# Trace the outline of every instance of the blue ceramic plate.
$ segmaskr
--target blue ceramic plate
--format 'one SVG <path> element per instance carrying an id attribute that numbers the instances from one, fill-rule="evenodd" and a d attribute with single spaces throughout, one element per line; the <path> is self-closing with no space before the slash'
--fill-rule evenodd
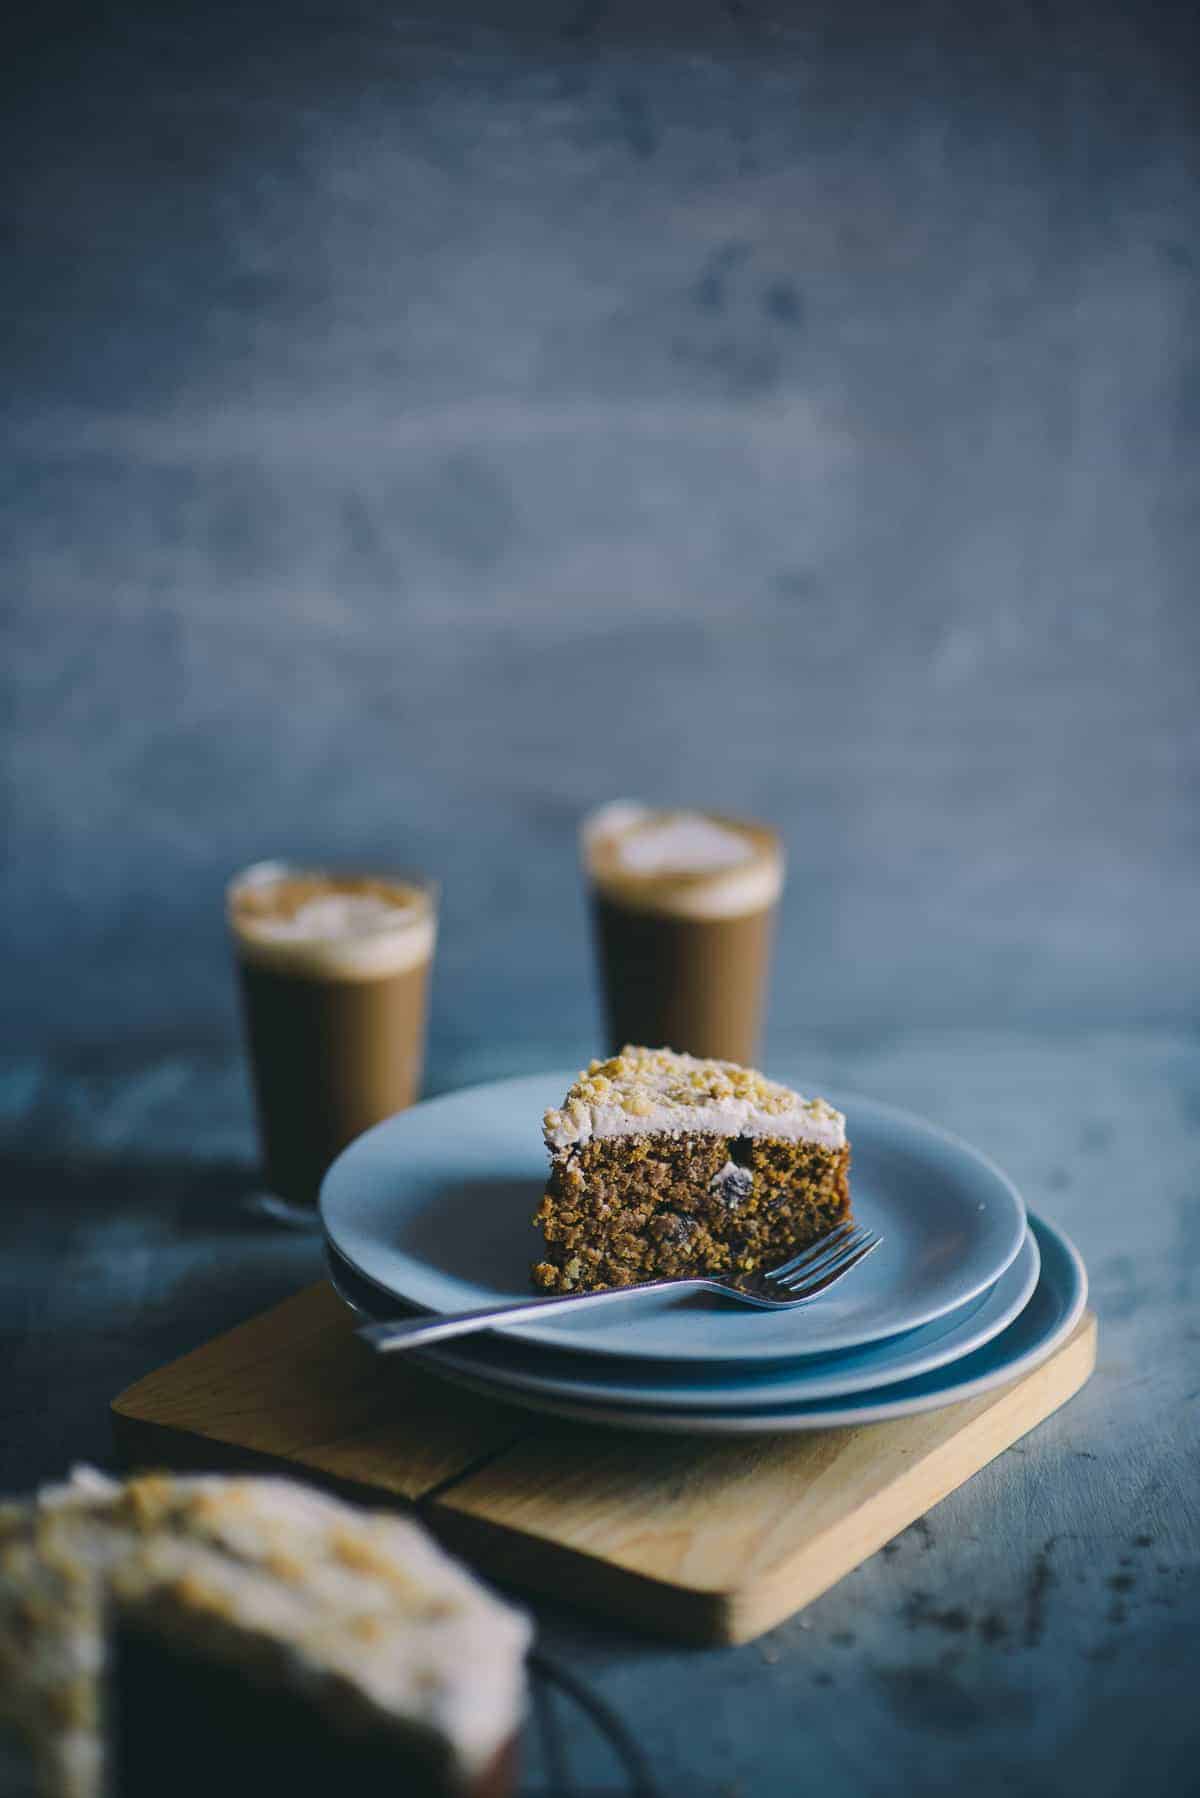
<path id="1" fill-rule="evenodd" d="M 496 1386 L 484 1377 L 443 1369 L 444 1376 L 460 1386 L 530 1409 L 583 1422 L 645 1432 L 708 1435 L 764 1435 L 849 1427 L 888 1421 L 954 1404 L 1011 1382 L 1033 1370 L 1068 1339 L 1083 1316 L 1087 1295 L 1087 1273 L 1073 1244 L 1055 1228 L 1036 1218 L 1029 1221 L 1042 1255 L 1040 1277 L 1028 1305 L 1010 1325 L 985 1346 L 934 1371 L 884 1389 L 867 1387 L 852 1396 L 788 1405 L 748 1405 L 736 1411 L 703 1411 L 574 1402 Z"/>
<path id="2" fill-rule="evenodd" d="M 884 1245 L 815 1304 L 785 1313 L 753 1311 L 714 1297 L 632 1299 L 626 1308 L 509 1326 L 505 1336 L 562 1350 L 682 1363 L 795 1361 L 799 1356 L 840 1352 L 920 1327 L 959 1309 L 991 1287 L 1018 1254 L 1025 1235 L 1025 1207 L 1004 1173 L 971 1147 L 919 1118 L 868 1099 L 828 1095 L 846 1113 L 853 1156 L 851 1184 L 856 1217 L 882 1234 Z M 529 1295 L 529 1267 L 541 1254 L 541 1237 L 529 1222 L 544 1186 L 546 1163 L 540 1128 L 543 1111 L 560 1100 L 575 1075 L 563 1072 L 471 1088 L 421 1104 L 380 1124 L 350 1145 L 327 1173 L 320 1200 L 328 1239 L 354 1269 L 404 1302 L 435 1313 L 468 1309 Z"/>
<path id="3" fill-rule="evenodd" d="M 449 1369 L 503 1387 L 570 1400 L 686 1410 L 738 1410 L 748 1406 L 823 1400 L 898 1383 L 946 1364 L 984 1345 L 1016 1318 L 1028 1302 L 1039 1278 L 1040 1256 L 1035 1235 L 1029 1231 L 1015 1260 L 989 1292 L 946 1318 L 884 1342 L 830 1356 L 808 1356 L 793 1364 L 771 1363 L 760 1371 L 741 1366 L 665 1369 L 659 1361 L 615 1363 L 611 1357 L 589 1358 L 507 1341 L 501 1331 L 423 1353 L 422 1360 L 436 1370 Z M 328 1252 L 332 1281 L 348 1304 L 377 1320 L 396 1315 L 396 1302 L 380 1288 L 360 1278 L 330 1246 Z"/>

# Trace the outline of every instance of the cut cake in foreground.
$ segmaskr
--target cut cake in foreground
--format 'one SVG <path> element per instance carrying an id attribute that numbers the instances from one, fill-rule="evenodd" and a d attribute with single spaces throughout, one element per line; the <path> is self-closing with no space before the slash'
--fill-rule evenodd
<path id="1" fill-rule="evenodd" d="M 11 1737 L 0 1757 L 2 1789 L 52 1798 L 207 1798 L 224 1791 L 384 1790 L 449 1798 L 500 1798 L 511 1789 L 512 1753 L 522 1708 L 528 1626 L 523 1616 L 490 1596 L 415 1524 L 384 1512 L 365 1512 L 285 1479 L 145 1476 L 121 1485 L 83 1469 L 67 1483 L 0 1509 L 0 1730 Z"/>
<path id="2" fill-rule="evenodd" d="M 543 1130 L 551 1161 L 550 1180 L 534 1220 L 543 1230 L 547 1254 L 533 1269 L 534 1285 L 552 1291 L 588 1291 L 662 1277 L 768 1271 L 850 1216 L 849 1150 L 843 1115 L 819 1098 L 809 1099 L 738 1064 L 632 1046 L 607 1061 L 593 1062 L 571 1087 L 561 1107 L 546 1112 Z"/>

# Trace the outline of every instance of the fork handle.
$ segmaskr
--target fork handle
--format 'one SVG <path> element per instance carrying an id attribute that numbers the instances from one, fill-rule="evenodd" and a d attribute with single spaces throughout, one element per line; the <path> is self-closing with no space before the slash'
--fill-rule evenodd
<path id="1" fill-rule="evenodd" d="M 557 1295 L 430 1318 L 426 1316 L 367 1324 L 357 1329 L 356 1334 L 378 1352 L 385 1353 L 421 1347 L 488 1328 L 500 1327 L 534 1313 L 547 1317 L 573 1310 L 612 1304 L 634 1295 L 670 1290 L 677 1293 L 691 1285 L 688 1281 L 661 1279 L 624 1287 L 605 1289 L 594 1293 Z"/>

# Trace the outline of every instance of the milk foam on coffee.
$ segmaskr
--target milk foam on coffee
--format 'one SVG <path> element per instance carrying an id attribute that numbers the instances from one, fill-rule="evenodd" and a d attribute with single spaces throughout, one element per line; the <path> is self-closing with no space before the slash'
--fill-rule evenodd
<path id="1" fill-rule="evenodd" d="M 590 875 L 602 892 L 625 906 L 684 917 L 701 918 L 737 917 L 773 905 L 783 885 L 784 862 L 776 833 L 763 826 L 688 810 L 654 810 L 631 801 L 617 801 L 600 808 L 584 821 L 581 834 L 583 854 Z"/>
<path id="2" fill-rule="evenodd" d="M 636 874 L 652 876 L 675 871 L 711 872 L 753 860 L 754 850 L 746 839 L 700 814 L 681 813 L 660 821 L 651 821 L 639 830 L 629 832 L 615 843 L 616 854 L 623 867 Z"/>
<path id="3" fill-rule="evenodd" d="M 268 862 L 250 870 L 232 887 L 229 904 L 231 925 L 243 959 L 284 972 L 337 978 L 366 979 L 398 974 L 429 959 L 433 952 L 436 926 L 431 898 L 423 888 L 399 880 L 307 873 Z"/>

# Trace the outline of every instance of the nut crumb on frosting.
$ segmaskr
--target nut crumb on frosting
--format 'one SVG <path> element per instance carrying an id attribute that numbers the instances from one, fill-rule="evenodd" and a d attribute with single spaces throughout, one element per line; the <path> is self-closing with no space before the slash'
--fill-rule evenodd
<path id="1" fill-rule="evenodd" d="M 684 1129 L 742 1130 L 747 1134 L 781 1134 L 794 1140 L 806 1138 L 837 1144 L 844 1142 L 844 1117 L 822 1099 L 808 1099 L 754 1070 L 729 1062 L 697 1058 L 665 1048 L 654 1049 L 628 1045 L 616 1056 L 591 1062 L 570 1089 L 561 1106 L 545 1111 L 544 1136 L 552 1153 L 600 1136 L 636 1134 L 642 1130 L 677 1132 Z"/>

